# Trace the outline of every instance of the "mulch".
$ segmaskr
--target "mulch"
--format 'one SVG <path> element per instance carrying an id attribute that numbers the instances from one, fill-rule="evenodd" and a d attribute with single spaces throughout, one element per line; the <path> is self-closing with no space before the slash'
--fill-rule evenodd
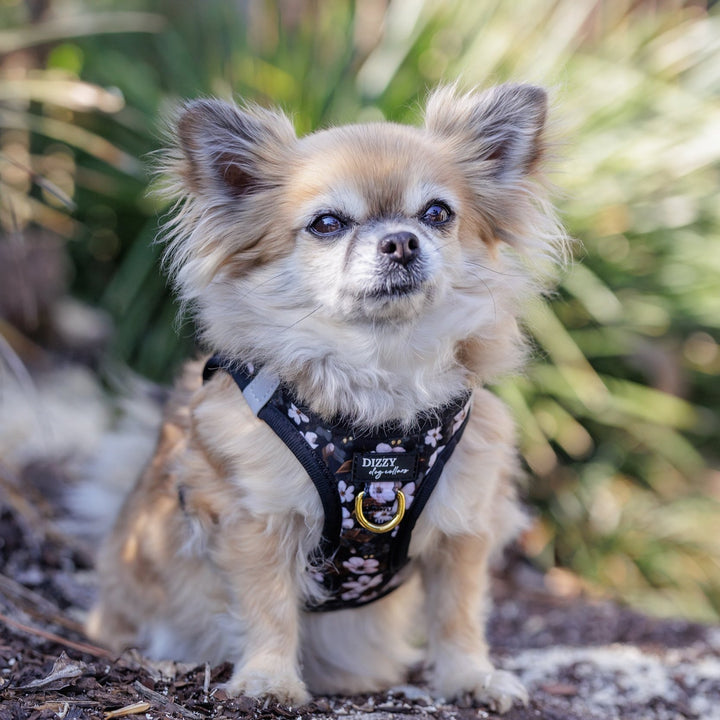
<path id="1" fill-rule="evenodd" d="M 140 717 L 202 720 L 206 718 L 289 718 L 298 719 L 346 717 L 350 720 L 381 720 L 410 716 L 448 720 L 497 717 L 486 709 L 437 703 L 430 697 L 419 675 L 415 684 L 377 695 L 353 697 L 318 697 L 308 705 L 297 709 L 243 697 L 230 699 L 217 686 L 229 677 L 231 666 L 190 666 L 171 663 L 152 663 L 132 652 L 115 657 L 89 643 L 82 633 L 81 614 L 92 603 L 92 571 L 89 548 L 57 529 L 48 479 L 63 468 L 31 467 L 19 478 L 0 465 L 0 720 Z M 489 638 L 499 666 L 511 668 L 513 657 L 545 649 L 584 650 L 631 647 L 654 659 L 673 651 L 684 672 L 670 677 L 671 691 L 658 690 L 651 700 L 638 705 L 620 682 L 616 669 L 607 677 L 600 666 L 593 672 L 591 660 L 548 668 L 545 681 L 530 686 L 532 701 L 527 708 L 515 707 L 504 716 L 507 720 L 589 720 L 615 718 L 626 720 L 709 720 L 713 715 L 697 708 L 720 707 L 720 679 L 706 673 L 708 658 L 717 658 L 719 646 L 717 629 L 686 621 L 653 619 L 612 603 L 556 596 L 545 589 L 540 576 L 515 558 L 514 571 L 496 579 L 496 607 L 489 623 Z M 605 707 L 596 703 L 598 681 L 618 696 Z M 704 663 L 704 675 L 695 680 L 690 676 L 692 664 Z M 709 703 L 698 705 L 697 692 L 701 691 Z"/>

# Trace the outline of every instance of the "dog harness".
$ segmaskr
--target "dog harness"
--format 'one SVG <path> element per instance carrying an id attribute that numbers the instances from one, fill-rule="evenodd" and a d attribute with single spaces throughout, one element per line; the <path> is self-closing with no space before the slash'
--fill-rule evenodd
<path id="1" fill-rule="evenodd" d="M 341 417 L 325 420 L 300 403 L 289 388 L 278 377 L 249 365 L 239 365 L 215 355 L 206 364 L 202 378 L 207 382 L 219 369 L 229 373 L 242 392 L 254 414 L 267 423 L 299 460 L 317 489 L 324 511 L 324 523 L 321 543 L 309 558 L 308 571 L 323 589 L 322 600 L 307 603 L 306 610 L 323 611 L 360 606 L 380 598 L 399 586 L 407 575 L 409 561 L 408 554 L 412 530 L 439 479 L 443 469 L 460 439 L 468 421 L 471 399 L 469 391 L 447 405 L 419 415 L 410 430 L 396 422 L 387 423 L 368 432 L 355 431 L 350 420 Z"/>

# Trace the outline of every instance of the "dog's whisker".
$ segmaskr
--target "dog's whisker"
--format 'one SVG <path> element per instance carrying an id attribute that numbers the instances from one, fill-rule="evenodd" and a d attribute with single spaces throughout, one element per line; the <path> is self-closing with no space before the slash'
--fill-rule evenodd
<path id="1" fill-rule="evenodd" d="M 243 297 L 247 297 L 251 294 L 255 292 L 260 288 L 284 276 L 285 272 L 279 272 L 255 284 L 247 290 Z"/>
<path id="2" fill-rule="evenodd" d="M 512 273 L 501 271 L 473 260 L 465 260 L 465 264 L 473 267 L 478 268 L 496 275 L 504 277 L 524 279 L 527 276 L 520 273 Z"/>
<path id="3" fill-rule="evenodd" d="M 285 332 L 290 330 L 298 325 L 310 317 L 314 314 L 321 309 L 322 305 L 318 304 L 314 309 L 307 313 L 296 321 L 290 325 L 282 329 L 281 332 Z"/>
<path id="4" fill-rule="evenodd" d="M 497 320 L 497 307 L 495 299 L 492 288 L 490 286 L 483 278 L 478 276 L 478 280 L 482 283 L 485 288 L 492 303 L 493 309 L 493 316 L 494 320 Z"/>
<path id="5" fill-rule="evenodd" d="M 252 285 L 244 290 L 239 296 L 239 300 L 244 300 L 251 296 L 255 292 L 262 287 L 277 280 L 285 275 L 285 272 L 281 271 Z M 218 285 L 230 288 L 236 287 L 237 282 L 227 278 L 217 282 Z"/>
<path id="6" fill-rule="evenodd" d="M 515 278 L 525 278 L 526 276 L 521 273 L 515 273 L 503 271 L 481 263 L 469 257 L 464 257 L 461 262 L 462 265 L 480 268 L 490 273 L 504 277 Z M 446 242 L 437 245 L 437 249 L 441 250 L 447 247 L 452 243 Z"/>

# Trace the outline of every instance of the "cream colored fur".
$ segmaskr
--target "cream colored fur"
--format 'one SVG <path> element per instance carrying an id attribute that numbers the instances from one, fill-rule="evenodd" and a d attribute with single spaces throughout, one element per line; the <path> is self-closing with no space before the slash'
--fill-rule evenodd
<path id="1" fill-rule="evenodd" d="M 566 239 L 547 199 L 541 173 L 546 147 L 546 97 L 539 88 L 515 85 L 467 95 L 446 87 L 430 96 L 423 129 L 385 123 L 334 128 L 297 139 L 287 118 L 278 112 L 202 100 L 184 106 L 172 126 L 173 146 L 161 161 L 165 191 L 177 202 L 167 228 L 167 264 L 183 302 L 194 310 L 206 346 L 238 361 L 261 364 L 279 375 L 313 411 L 327 417 L 342 413 L 362 428 L 397 419 L 409 425 L 418 413 L 444 404 L 467 388 L 475 388 L 471 419 L 413 533 L 410 552 L 416 572 L 409 582 L 383 599 L 359 609 L 311 614 L 301 608 L 318 590 L 306 571 L 308 554 L 319 544 L 323 509 L 314 486 L 292 453 L 249 409 L 231 378 L 222 372 L 202 386 L 200 364 L 189 364 L 167 409 L 155 456 L 126 502 L 100 556 L 101 598 L 89 622 L 90 635 L 116 649 L 139 644 L 155 656 L 235 664 L 226 690 L 302 704 L 312 692 L 351 693 L 381 689 L 403 681 L 410 667 L 424 657 L 433 691 L 448 698 L 462 696 L 504 710 L 527 694 L 513 676 L 493 670 L 484 636 L 489 560 L 523 525 L 513 486 L 516 467 L 513 424 L 502 404 L 482 386 L 522 363 L 523 343 L 517 320 L 524 303 L 540 292 L 544 274 L 563 255 Z M 409 262 L 394 259 L 383 240 L 410 233 L 419 249 Z M 315 232 L 320 217 L 339 231 Z"/>

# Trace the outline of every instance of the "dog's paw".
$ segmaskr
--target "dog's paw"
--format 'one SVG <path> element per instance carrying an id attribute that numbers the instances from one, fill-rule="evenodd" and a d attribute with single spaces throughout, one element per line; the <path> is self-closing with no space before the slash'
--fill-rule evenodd
<path id="1" fill-rule="evenodd" d="M 485 705 L 495 712 L 502 714 L 508 711 L 516 703 L 527 705 L 529 701 L 527 690 L 516 676 L 508 672 L 490 668 L 486 670 L 476 670 L 471 677 L 464 673 L 462 677 L 448 678 L 444 681 L 437 682 L 434 686 L 435 694 L 447 700 L 454 700 L 462 706 Z"/>
<path id="2" fill-rule="evenodd" d="M 467 699 L 474 704 L 482 704 L 487 706 L 492 710 L 501 714 L 506 713 L 516 702 L 525 706 L 529 703 L 528 692 L 519 679 L 511 673 L 499 670 L 494 670 L 485 674 L 480 683 L 473 687 L 465 694 L 471 696 Z"/>
<path id="3" fill-rule="evenodd" d="M 237 669 L 233 674 L 229 681 L 221 686 L 228 696 L 235 697 L 242 695 L 257 698 L 263 698 L 270 697 L 280 703 L 295 707 L 306 704 L 310 701 L 311 696 L 302 680 L 294 673 L 277 674 L 245 667 Z"/>

